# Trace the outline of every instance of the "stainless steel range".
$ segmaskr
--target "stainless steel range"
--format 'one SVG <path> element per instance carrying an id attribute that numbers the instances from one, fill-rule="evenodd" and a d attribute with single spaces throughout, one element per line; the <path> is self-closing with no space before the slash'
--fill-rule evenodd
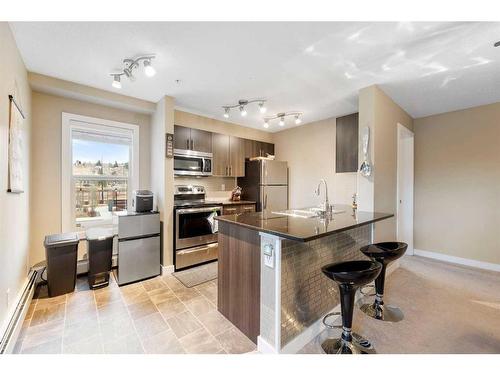
<path id="1" fill-rule="evenodd" d="M 222 204 L 205 201 L 205 190 L 203 186 L 189 185 L 176 185 L 174 191 L 174 232 L 175 236 L 174 245 L 174 262 L 175 270 L 181 269 L 216 260 L 218 255 L 217 232 L 217 222 L 214 218 L 222 213 Z"/>

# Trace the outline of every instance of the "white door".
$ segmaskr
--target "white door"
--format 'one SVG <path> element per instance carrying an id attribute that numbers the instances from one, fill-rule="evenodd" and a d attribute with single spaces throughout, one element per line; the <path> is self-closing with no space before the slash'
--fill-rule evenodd
<path id="1" fill-rule="evenodd" d="M 397 231 L 398 241 L 408 243 L 408 248 L 406 254 L 413 255 L 413 228 L 414 206 L 414 133 L 398 123 L 398 147 L 397 170 Z"/>

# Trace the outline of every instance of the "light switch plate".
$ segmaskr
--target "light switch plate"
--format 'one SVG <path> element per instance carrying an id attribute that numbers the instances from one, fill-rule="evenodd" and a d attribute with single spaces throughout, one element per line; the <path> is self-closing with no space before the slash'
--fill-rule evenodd
<path id="1" fill-rule="evenodd" d="M 268 243 L 263 245 L 263 249 L 264 265 L 270 268 L 274 268 L 274 248 L 272 244 Z"/>

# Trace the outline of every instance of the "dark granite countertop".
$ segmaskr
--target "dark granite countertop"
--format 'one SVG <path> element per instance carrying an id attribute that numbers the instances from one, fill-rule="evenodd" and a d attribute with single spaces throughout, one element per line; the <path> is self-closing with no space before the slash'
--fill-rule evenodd
<path id="1" fill-rule="evenodd" d="M 216 219 L 220 221 L 271 234 L 288 239 L 297 241 L 306 242 L 326 236 L 383 220 L 394 216 L 393 214 L 368 212 L 353 210 L 349 205 L 335 205 L 335 210 L 345 210 L 345 212 L 334 214 L 332 219 L 327 220 L 316 217 L 308 218 L 287 216 L 278 214 L 265 214 L 261 212 L 218 216 Z"/>

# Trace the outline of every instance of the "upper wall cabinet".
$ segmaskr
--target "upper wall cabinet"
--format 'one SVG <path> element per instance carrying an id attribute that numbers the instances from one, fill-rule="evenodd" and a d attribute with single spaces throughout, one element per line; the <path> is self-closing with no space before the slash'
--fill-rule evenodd
<path id="1" fill-rule="evenodd" d="M 207 131 L 196 129 L 175 125 L 174 128 L 174 149 L 189 150 L 210 153 L 212 153 L 212 133 Z"/>
<path id="2" fill-rule="evenodd" d="M 244 153 L 245 149 L 244 144 L 244 139 L 236 137 L 213 133 L 213 175 L 218 176 L 240 177 L 244 176 L 244 167 L 245 157 Z"/>
<path id="3" fill-rule="evenodd" d="M 274 155 L 274 144 L 258 141 L 246 139 L 244 140 L 245 154 L 245 159 L 249 159 L 254 157 L 265 156 L 268 154 Z"/>
<path id="4" fill-rule="evenodd" d="M 347 116 L 340 117 L 336 119 L 336 173 L 357 172 L 358 166 L 358 112 Z"/>

